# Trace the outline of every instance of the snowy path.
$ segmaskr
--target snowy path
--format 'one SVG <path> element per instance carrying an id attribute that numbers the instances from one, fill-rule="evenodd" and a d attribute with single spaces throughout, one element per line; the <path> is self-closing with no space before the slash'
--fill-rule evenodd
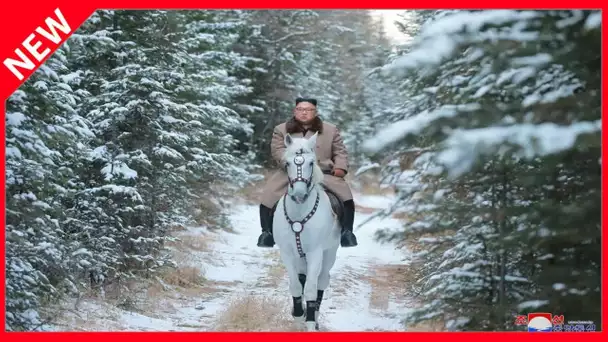
<path id="1" fill-rule="evenodd" d="M 174 331 L 183 330 L 194 331 L 223 330 L 240 331 L 296 330 L 289 315 L 291 300 L 288 290 L 286 274 L 280 261 L 277 247 L 270 249 L 260 249 L 255 244 L 260 231 L 257 205 L 234 204 L 230 218 L 233 232 L 212 233 L 195 227 L 181 234 L 182 238 L 194 240 L 198 236 L 206 236 L 206 245 L 201 251 L 188 253 L 188 264 L 194 267 L 204 265 L 202 270 L 206 283 L 211 284 L 207 290 L 197 291 L 194 295 L 182 294 L 169 296 L 165 295 L 151 308 L 137 312 L 110 307 L 103 308 L 108 314 L 100 318 L 98 314 L 85 321 L 90 326 L 95 319 L 94 326 L 78 329 L 91 330 L 121 330 Z M 375 220 L 357 228 L 370 214 L 357 212 L 355 222 L 355 230 L 360 244 L 356 248 L 339 248 L 337 261 L 331 273 L 332 277 L 322 305 L 320 323 L 323 331 L 404 331 L 400 320 L 407 311 L 408 301 L 399 291 L 399 286 L 391 286 L 390 269 L 404 265 L 405 253 L 391 245 L 375 243 L 373 236 L 377 229 L 399 227 L 399 222 L 393 219 Z M 356 199 L 367 207 L 384 208 L 387 199 L 367 197 Z M 99 303 L 82 302 L 79 311 L 100 311 Z M 65 330 L 65 325 L 74 327 L 80 321 L 73 319 L 58 330 Z"/>

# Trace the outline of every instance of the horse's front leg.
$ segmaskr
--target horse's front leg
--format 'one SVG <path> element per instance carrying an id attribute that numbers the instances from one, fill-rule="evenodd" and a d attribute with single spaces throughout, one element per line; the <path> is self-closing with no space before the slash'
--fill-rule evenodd
<path id="1" fill-rule="evenodd" d="M 317 290 L 318 288 L 318 279 L 322 269 L 323 257 L 323 250 L 320 247 L 312 252 L 307 253 L 306 257 L 307 261 L 307 269 L 306 282 L 304 288 L 304 299 L 306 302 L 306 323 L 307 331 L 316 331 L 317 306 L 318 304 L 317 298 L 318 294 Z"/>
<path id="2" fill-rule="evenodd" d="M 295 319 L 297 321 L 303 322 L 305 317 L 304 314 L 304 308 L 302 295 L 303 291 L 303 286 L 301 283 L 300 278 L 298 273 L 300 260 L 298 260 L 292 255 L 286 251 L 281 251 L 280 255 L 283 262 L 286 268 L 288 274 L 289 282 L 289 290 L 292 297 L 293 303 L 292 315 Z"/>
<path id="3" fill-rule="evenodd" d="M 323 258 L 321 271 L 318 280 L 317 303 L 316 314 L 315 318 L 316 324 L 316 329 L 319 330 L 319 321 L 320 307 L 323 299 L 324 291 L 328 288 L 330 279 L 330 269 L 334 266 L 336 259 L 338 246 L 337 243 L 335 248 L 331 248 L 323 252 Z"/>

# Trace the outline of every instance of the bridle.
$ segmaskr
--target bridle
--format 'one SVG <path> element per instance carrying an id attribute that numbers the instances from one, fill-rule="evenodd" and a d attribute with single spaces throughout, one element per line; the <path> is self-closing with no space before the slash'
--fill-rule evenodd
<path id="1" fill-rule="evenodd" d="M 317 192 L 315 203 L 311 211 L 301 220 L 297 221 L 293 221 L 288 215 L 286 205 L 287 191 L 284 196 L 283 203 L 284 214 L 286 219 L 290 225 L 291 229 L 295 233 L 296 245 L 300 258 L 305 258 L 305 254 L 303 251 L 300 237 L 300 233 L 304 230 L 304 224 L 312 218 L 318 208 L 320 197 L 319 192 Z M 308 179 L 303 178 L 302 173 L 302 166 L 305 161 L 302 150 L 298 150 L 294 158 L 294 162 L 296 166 L 297 173 L 296 178 L 292 179 L 288 176 L 289 185 L 292 187 L 297 182 L 304 182 L 307 186 L 307 192 L 304 200 L 307 199 L 312 189 L 312 181 L 313 175 Z"/>
<path id="2" fill-rule="evenodd" d="M 289 186 L 293 189 L 294 184 L 298 182 L 302 182 L 306 184 L 307 191 L 304 198 L 304 202 L 308 197 L 312 189 L 312 182 L 313 174 L 307 179 L 302 176 L 302 167 L 306 159 L 302 156 L 303 150 L 299 149 L 295 154 L 296 154 L 293 161 L 296 166 L 296 177 L 292 179 L 287 173 L 287 175 Z M 292 196 L 292 200 L 294 199 Z"/>

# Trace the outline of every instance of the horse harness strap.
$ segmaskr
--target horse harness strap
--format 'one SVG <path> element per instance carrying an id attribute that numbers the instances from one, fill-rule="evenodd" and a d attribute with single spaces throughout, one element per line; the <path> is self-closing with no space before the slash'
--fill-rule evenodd
<path id="1" fill-rule="evenodd" d="M 312 179 L 307 179 L 303 177 L 302 172 L 302 165 L 304 164 L 305 160 L 303 156 L 302 157 L 303 152 L 304 151 L 300 150 L 296 152 L 296 157 L 294 158 L 294 162 L 296 165 L 297 170 L 297 174 L 295 179 L 291 179 L 288 174 L 288 181 L 291 186 L 293 186 L 297 181 L 304 182 L 307 186 L 309 189 L 312 181 Z"/>
<path id="2" fill-rule="evenodd" d="M 286 219 L 290 225 L 292 230 L 295 234 L 297 250 L 301 258 L 306 257 L 303 251 L 300 237 L 300 233 L 304 230 L 304 224 L 316 213 L 320 200 L 319 192 L 317 192 L 315 203 L 311 211 L 302 220 L 298 221 L 294 221 L 290 219 L 287 212 L 286 205 L 287 194 L 286 193 L 283 202 L 284 214 Z"/>

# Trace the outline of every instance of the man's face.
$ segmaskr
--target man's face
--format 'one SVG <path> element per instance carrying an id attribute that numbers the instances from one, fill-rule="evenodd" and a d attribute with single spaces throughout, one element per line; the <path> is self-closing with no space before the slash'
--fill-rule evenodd
<path id="1" fill-rule="evenodd" d="M 297 121 L 299 121 L 303 123 L 307 123 L 314 119 L 316 115 L 316 107 L 312 104 L 308 102 L 301 102 L 296 105 L 296 106 L 294 110 L 294 114 Z"/>

